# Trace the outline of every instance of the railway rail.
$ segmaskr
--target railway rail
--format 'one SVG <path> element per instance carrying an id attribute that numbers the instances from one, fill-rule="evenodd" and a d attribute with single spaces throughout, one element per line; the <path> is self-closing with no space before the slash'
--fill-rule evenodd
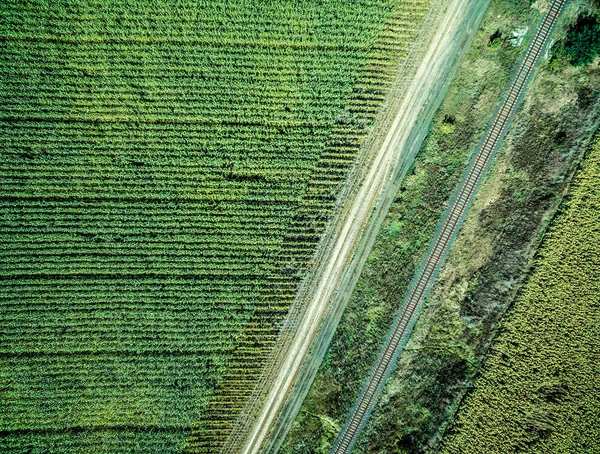
<path id="1" fill-rule="evenodd" d="M 442 217 L 427 253 L 412 281 L 404 301 L 403 308 L 397 317 L 386 337 L 384 345 L 362 389 L 346 422 L 332 447 L 331 454 L 342 454 L 351 452 L 375 405 L 377 398 L 396 363 L 399 355 L 416 320 L 421 304 L 430 290 L 471 205 L 477 188 L 481 182 L 495 153 L 499 147 L 522 101 L 526 86 L 555 26 L 566 0 L 553 0 L 547 13 L 542 20 L 513 78 L 506 96 L 492 118 L 491 125 L 487 130 L 471 160 L 459 185 L 450 201 L 449 206 Z"/>

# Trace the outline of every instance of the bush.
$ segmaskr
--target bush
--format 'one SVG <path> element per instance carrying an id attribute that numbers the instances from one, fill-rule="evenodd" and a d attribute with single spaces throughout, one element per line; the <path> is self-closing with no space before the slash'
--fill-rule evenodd
<path id="1" fill-rule="evenodd" d="M 591 63 L 596 56 L 600 54 L 600 25 L 595 16 L 579 16 L 576 23 L 568 29 L 565 45 L 565 50 L 570 59 L 571 64 L 578 66 L 583 66 Z"/>

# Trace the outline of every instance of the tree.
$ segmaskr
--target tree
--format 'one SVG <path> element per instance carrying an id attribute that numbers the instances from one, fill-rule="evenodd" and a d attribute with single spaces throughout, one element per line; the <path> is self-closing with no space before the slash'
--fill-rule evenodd
<path id="1" fill-rule="evenodd" d="M 568 29 L 565 45 L 565 50 L 569 57 L 572 64 L 576 66 L 581 66 L 589 64 L 593 61 L 596 56 L 600 54 L 600 25 L 595 16 L 579 16 L 576 23 Z"/>

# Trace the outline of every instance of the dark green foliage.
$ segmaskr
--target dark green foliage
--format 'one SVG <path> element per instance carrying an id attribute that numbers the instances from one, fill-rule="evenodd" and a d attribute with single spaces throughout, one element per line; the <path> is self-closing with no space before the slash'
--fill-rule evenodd
<path id="1" fill-rule="evenodd" d="M 572 64 L 576 66 L 581 66 L 589 64 L 600 54 L 600 24 L 595 16 L 579 16 L 576 22 L 568 30 L 564 46 L 565 52 L 569 57 Z"/>
<path id="2" fill-rule="evenodd" d="M 500 30 L 501 29 L 497 29 L 492 35 L 490 35 L 488 46 L 494 48 L 500 46 L 502 42 L 502 34 Z"/>

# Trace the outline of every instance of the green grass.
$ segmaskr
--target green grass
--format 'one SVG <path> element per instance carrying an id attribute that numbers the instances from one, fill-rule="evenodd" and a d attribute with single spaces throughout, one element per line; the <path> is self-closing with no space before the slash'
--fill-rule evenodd
<path id="1" fill-rule="evenodd" d="M 600 373 L 600 365 L 597 346 L 600 342 L 600 237 L 600 139 L 596 139 L 574 180 L 569 197 L 545 238 L 538 254 L 534 270 L 504 322 L 501 333 L 474 389 L 459 409 L 457 419 L 445 442 L 443 453 L 500 453 L 513 452 L 536 453 L 594 453 L 600 451 L 600 388 L 597 380 Z"/>
<path id="2" fill-rule="evenodd" d="M 0 125 L 2 137 L 0 183 L 0 299 L 0 451 L 5 452 L 175 452 L 182 449 L 193 428 L 202 427 L 196 436 L 213 446 L 226 436 L 226 428 L 200 425 L 216 389 L 229 403 L 211 409 L 209 424 L 234 418 L 272 341 L 332 209 L 338 189 L 389 86 L 398 47 L 375 46 L 393 7 L 388 0 L 280 2 L 236 1 L 131 1 L 126 2 L 88 1 L 19 1 L 0 6 Z M 250 368 L 248 380 L 236 366 Z"/>

